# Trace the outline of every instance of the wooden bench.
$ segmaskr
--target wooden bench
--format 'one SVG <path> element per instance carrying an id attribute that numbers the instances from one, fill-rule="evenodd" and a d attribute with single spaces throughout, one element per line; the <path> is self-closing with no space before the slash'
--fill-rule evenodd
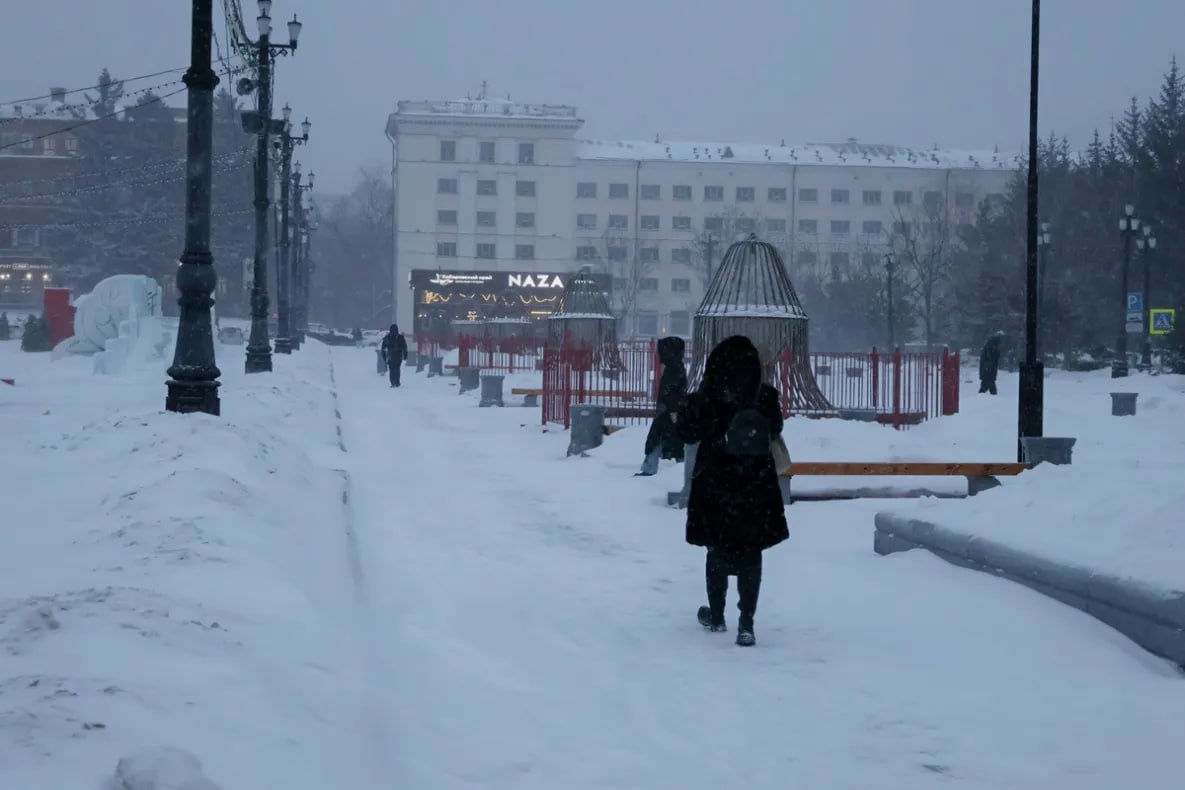
<path id="1" fill-rule="evenodd" d="M 591 397 L 619 398 L 626 400 L 646 398 L 648 394 L 640 391 L 628 392 L 612 390 L 588 390 L 575 393 Z M 524 406 L 538 406 L 538 397 L 544 395 L 544 390 L 540 388 L 511 388 L 511 394 L 517 396 L 524 396 Z M 652 410 L 647 410 L 647 416 L 652 415 Z"/>
<path id="2" fill-rule="evenodd" d="M 810 476 L 897 476 L 930 477 L 960 476 L 966 478 L 968 485 L 968 495 L 972 496 L 1000 485 L 997 477 L 1018 475 L 1030 468 L 1028 464 L 1005 462 L 893 462 L 792 462 L 790 468 L 783 476 L 787 478 Z M 836 495 L 820 495 L 813 497 L 809 494 L 792 497 L 797 501 L 844 498 Z"/>

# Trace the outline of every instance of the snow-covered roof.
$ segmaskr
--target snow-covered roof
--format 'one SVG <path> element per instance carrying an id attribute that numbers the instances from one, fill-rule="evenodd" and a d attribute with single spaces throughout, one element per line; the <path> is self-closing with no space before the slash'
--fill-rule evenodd
<path id="1" fill-rule="evenodd" d="M 940 149 L 922 149 L 883 144 L 866 144 L 850 140 L 844 143 L 826 144 L 785 144 L 686 142 L 602 141 L 579 141 L 578 155 L 581 159 L 747 163 L 768 163 L 841 166 L 846 165 L 913 168 L 1013 170 L 1022 166 L 1019 157 L 988 150 Z"/>
<path id="2" fill-rule="evenodd" d="M 0 104 L 0 118 L 7 119 L 70 119 L 74 117 L 71 112 L 72 106 L 61 102 L 45 100 L 44 101 L 28 102 L 13 104 Z"/>
<path id="3" fill-rule="evenodd" d="M 481 99 L 463 99 L 439 101 L 409 100 L 399 101 L 397 105 L 397 115 L 412 116 L 416 115 L 466 117 L 482 116 L 495 118 L 576 120 L 577 116 L 575 107 L 566 105 L 533 104 L 488 98 Z"/>

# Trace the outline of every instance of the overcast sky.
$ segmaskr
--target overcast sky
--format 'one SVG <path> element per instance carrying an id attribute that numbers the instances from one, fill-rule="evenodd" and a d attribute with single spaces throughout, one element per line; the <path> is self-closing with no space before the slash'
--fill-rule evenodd
<path id="1" fill-rule="evenodd" d="M 386 117 L 399 99 L 460 98 L 488 80 L 492 94 L 529 102 L 576 104 L 590 138 L 672 139 L 763 142 L 823 142 L 855 137 L 862 141 L 1021 151 L 1026 140 L 1030 0 L 493 0 L 275 0 L 272 14 L 278 26 L 297 12 L 305 25 L 298 54 L 278 64 L 277 98 L 313 121 L 312 143 L 299 156 L 322 179 L 318 187 L 344 191 L 362 164 L 389 165 L 390 148 L 382 133 Z M 1155 92 L 1176 47 L 1185 46 L 1185 0 L 1044 0 L 1041 128 L 1067 135 L 1081 147 L 1095 126 L 1106 130 L 1132 94 L 1144 98 Z M 46 92 L 50 86 L 84 87 L 106 66 L 119 78 L 188 64 L 190 2 L 183 0 L 59 0 L 49 5 L 22 0 L 4 0 L 0 18 L 0 102 Z M 253 36 L 256 0 L 240 0 Z M 222 0 L 216 0 L 216 22 L 224 51 Z"/>

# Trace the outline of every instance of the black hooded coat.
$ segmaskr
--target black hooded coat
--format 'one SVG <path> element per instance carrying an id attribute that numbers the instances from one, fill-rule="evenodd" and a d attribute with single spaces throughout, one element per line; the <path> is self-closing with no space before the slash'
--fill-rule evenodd
<path id="1" fill-rule="evenodd" d="M 1001 350 L 1001 335 L 993 335 L 986 342 L 981 352 L 979 366 L 979 377 L 982 381 L 992 383 L 997 379 Z"/>
<path id="2" fill-rule="evenodd" d="M 665 337 L 657 342 L 657 352 L 663 367 L 660 380 L 656 404 L 656 412 L 645 441 L 645 454 L 649 455 L 657 447 L 662 446 L 662 458 L 682 460 L 684 455 L 684 444 L 678 430 L 674 416 L 687 393 L 687 374 L 683 359 L 685 344 L 681 337 Z"/>
<path id="3" fill-rule="evenodd" d="M 399 331 L 396 324 L 392 324 L 387 335 L 383 339 L 380 348 L 387 360 L 389 365 L 398 365 L 407 359 L 408 353 L 408 347 L 405 339 Z"/>
<path id="4" fill-rule="evenodd" d="M 789 537 L 783 502 L 773 457 L 743 458 L 728 454 L 725 448 L 725 434 L 733 417 L 742 409 L 755 408 L 768 420 L 771 438 L 781 435 L 783 424 L 778 392 L 763 382 L 759 354 L 747 337 L 735 336 L 723 341 L 710 353 L 700 390 L 689 395 L 679 413 L 678 425 L 683 439 L 689 443 L 698 443 L 687 511 L 686 537 L 687 543 L 734 552 L 758 551 L 774 546 Z"/>

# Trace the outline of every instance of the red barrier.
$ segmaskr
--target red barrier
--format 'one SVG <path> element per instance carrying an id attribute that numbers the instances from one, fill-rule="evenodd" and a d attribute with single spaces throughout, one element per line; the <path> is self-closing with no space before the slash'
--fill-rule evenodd
<path id="1" fill-rule="evenodd" d="M 43 302 L 44 314 L 52 347 L 73 336 L 74 332 L 73 324 L 75 309 L 70 303 L 71 292 L 67 289 L 48 287 L 43 291 Z"/>
<path id="2" fill-rule="evenodd" d="M 475 367 L 485 371 L 511 374 L 525 370 L 534 370 L 536 361 L 540 358 L 540 350 L 534 337 L 499 338 L 462 336 L 458 342 L 458 367 Z"/>

